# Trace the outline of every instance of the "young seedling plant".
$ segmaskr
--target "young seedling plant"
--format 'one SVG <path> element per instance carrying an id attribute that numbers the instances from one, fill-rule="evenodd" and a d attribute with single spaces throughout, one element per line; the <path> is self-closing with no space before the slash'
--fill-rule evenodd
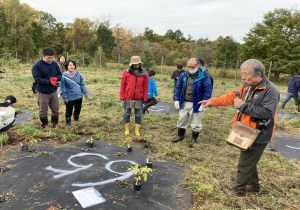
<path id="1" fill-rule="evenodd" d="M 142 167 L 138 164 L 134 164 L 127 170 L 133 173 L 134 175 L 135 182 L 134 183 L 134 190 L 139 191 L 142 185 L 142 181 L 146 182 L 148 178 L 148 176 L 152 171 L 152 169 L 146 166 Z"/>
<path id="2" fill-rule="evenodd" d="M 89 138 L 86 142 L 89 147 L 93 147 L 94 143 L 94 140 L 92 136 L 91 138 Z"/>

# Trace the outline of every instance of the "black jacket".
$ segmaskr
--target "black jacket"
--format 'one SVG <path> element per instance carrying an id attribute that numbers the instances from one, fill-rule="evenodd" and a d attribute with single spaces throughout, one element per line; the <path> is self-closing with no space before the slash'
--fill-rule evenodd
<path id="1" fill-rule="evenodd" d="M 277 108 L 280 98 L 280 94 L 274 84 L 266 79 L 263 79 L 254 89 L 250 91 L 249 99 L 239 108 L 240 114 L 245 114 L 251 116 L 251 120 L 257 123 L 257 128 L 261 130 L 261 131 L 255 142 L 263 144 L 267 143 L 271 140 L 275 124 L 275 118 Z"/>
<path id="2" fill-rule="evenodd" d="M 182 71 L 180 71 L 176 70 L 172 73 L 171 78 L 174 79 L 174 86 L 182 73 L 183 75 L 184 71 L 185 73 L 186 71 L 182 69 Z"/>
<path id="3" fill-rule="evenodd" d="M 37 83 L 37 86 L 38 92 L 46 94 L 50 94 L 56 91 L 58 89 L 53 86 L 52 86 L 50 81 L 50 77 L 57 77 L 59 82 L 61 80 L 62 74 L 56 62 L 53 62 L 50 64 L 47 63 L 42 60 L 39 60 L 32 68 L 32 74 L 34 79 Z"/>

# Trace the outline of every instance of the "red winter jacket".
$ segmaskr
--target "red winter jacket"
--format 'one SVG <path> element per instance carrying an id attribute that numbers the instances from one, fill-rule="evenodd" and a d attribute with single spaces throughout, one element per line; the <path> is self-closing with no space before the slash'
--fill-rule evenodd
<path id="1" fill-rule="evenodd" d="M 137 74 L 129 72 L 129 70 L 125 70 L 122 75 L 120 91 L 120 100 L 142 100 L 145 102 L 147 101 L 148 89 L 148 76 L 146 71 L 144 70 L 139 70 Z"/>

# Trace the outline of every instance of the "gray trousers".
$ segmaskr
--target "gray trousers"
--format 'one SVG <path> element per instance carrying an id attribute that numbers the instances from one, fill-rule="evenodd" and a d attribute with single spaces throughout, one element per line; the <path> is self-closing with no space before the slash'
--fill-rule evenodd
<path id="1" fill-rule="evenodd" d="M 193 103 L 191 102 L 185 102 L 184 105 L 183 109 L 180 109 L 179 112 L 179 119 L 177 123 L 177 127 L 186 129 L 188 127 L 189 123 L 191 127 L 193 132 L 200 132 L 202 129 L 202 122 L 203 112 L 194 113 L 193 110 Z"/>
<path id="2" fill-rule="evenodd" d="M 48 94 L 38 93 L 38 97 L 39 113 L 39 118 L 42 119 L 47 119 L 48 117 L 48 107 L 49 107 L 52 113 L 51 116 L 53 118 L 58 118 L 59 114 L 59 101 L 57 92 L 55 91 L 54 93 Z"/>

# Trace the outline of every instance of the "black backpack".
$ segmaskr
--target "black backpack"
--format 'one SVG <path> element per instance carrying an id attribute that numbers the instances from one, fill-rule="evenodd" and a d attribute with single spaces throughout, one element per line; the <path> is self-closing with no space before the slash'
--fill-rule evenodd
<path id="1" fill-rule="evenodd" d="M 35 80 L 32 85 L 32 90 L 33 94 L 37 94 L 38 92 L 37 83 Z"/>

